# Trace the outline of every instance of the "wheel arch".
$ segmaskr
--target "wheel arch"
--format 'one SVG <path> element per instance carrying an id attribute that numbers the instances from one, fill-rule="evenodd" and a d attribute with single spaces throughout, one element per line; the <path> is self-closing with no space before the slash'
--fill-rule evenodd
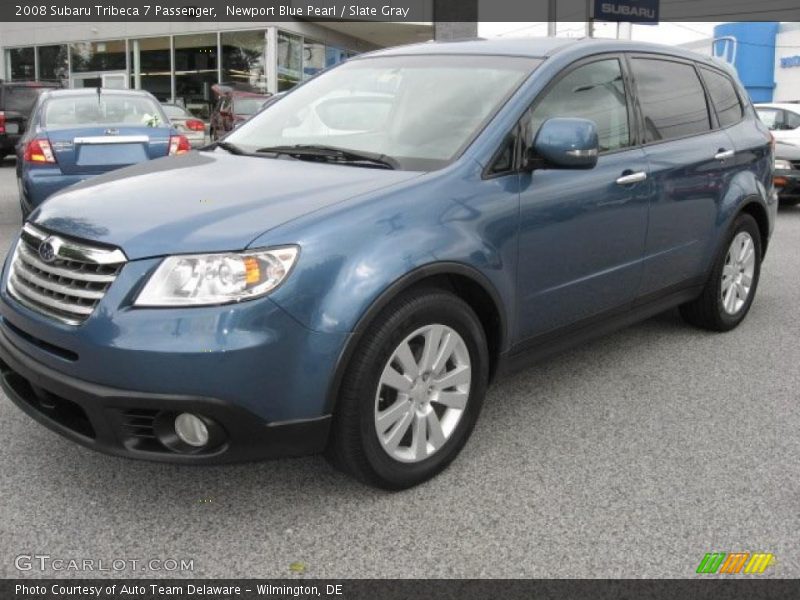
<path id="1" fill-rule="evenodd" d="M 761 255 L 762 262 L 766 253 L 769 242 L 770 232 L 769 217 L 766 209 L 761 202 L 754 198 L 750 198 L 744 202 L 737 214 L 748 214 L 754 218 L 758 226 L 761 239 L 762 257 Z"/>
<path id="2" fill-rule="evenodd" d="M 490 381 L 496 372 L 500 356 L 508 341 L 508 319 L 500 294 L 486 276 L 476 269 L 461 263 L 441 262 L 421 266 L 409 272 L 393 282 L 373 301 L 359 319 L 337 361 L 335 371 L 328 390 L 326 401 L 327 414 L 331 414 L 335 408 L 343 377 L 353 353 L 358 346 L 364 333 L 377 316 L 399 296 L 413 289 L 430 287 L 451 291 L 469 304 L 480 320 L 486 335 L 490 360 Z"/>

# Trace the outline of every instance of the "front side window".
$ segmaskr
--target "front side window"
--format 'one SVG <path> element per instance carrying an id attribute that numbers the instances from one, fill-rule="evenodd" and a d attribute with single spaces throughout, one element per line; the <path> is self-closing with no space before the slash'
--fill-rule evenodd
<path id="1" fill-rule="evenodd" d="M 537 59 L 510 57 L 442 55 L 379 57 L 354 60 L 330 70 L 288 94 L 236 130 L 227 140 L 250 152 L 269 147 L 292 145 L 323 145 L 386 156 L 395 160 L 402 168 L 425 170 L 439 167 L 453 159 L 480 131 L 489 119 L 541 61 Z"/>
<path id="2" fill-rule="evenodd" d="M 728 77 L 716 71 L 704 68 L 700 68 L 712 101 L 715 107 L 720 126 L 725 127 L 739 122 L 743 116 L 743 109 L 733 83 Z"/>
<path id="3" fill-rule="evenodd" d="M 669 140 L 710 131 L 711 125 L 704 90 L 693 65 L 660 59 L 635 58 L 631 61 L 645 126 L 645 142 Z"/>
<path id="4" fill-rule="evenodd" d="M 625 85 L 619 60 L 609 59 L 595 62 L 576 68 L 560 79 L 535 106 L 524 124 L 526 131 L 523 139 L 532 139 L 544 120 L 555 117 L 568 117 L 590 119 L 597 125 L 600 151 L 610 151 L 626 147 L 631 144 Z"/>

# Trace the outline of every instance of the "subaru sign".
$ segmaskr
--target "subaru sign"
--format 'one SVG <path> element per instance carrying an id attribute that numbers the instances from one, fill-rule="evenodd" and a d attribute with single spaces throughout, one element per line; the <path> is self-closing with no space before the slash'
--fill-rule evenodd
<path id="1" fill-rule="evenodd" d="M 594 13 L 593 17 L 595 20 L 621 22 L 633 22 L 643 24 L 657 24 L 659 19 L 659 0 L 594 0 Z"/>

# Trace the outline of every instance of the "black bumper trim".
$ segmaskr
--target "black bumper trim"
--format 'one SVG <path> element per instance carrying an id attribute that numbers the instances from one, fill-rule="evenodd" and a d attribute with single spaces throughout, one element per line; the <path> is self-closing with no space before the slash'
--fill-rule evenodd
<path id="1" fill-rule="evenodd" d="M 10 400 L 36 421 L 67 438 L 92 449 L 117 456 L 164 462 L 193 464 L 238 462 L 268 458 L 314 454 L 322 451 L 327 443 L 331 419 L 330 415 L 314 419 L 268 423 L 248 410 L 220 399 L 195 396 L 156 394 L 119 389 L 84 381 L 61 373 L 38 362 L 16 347 L 4 328 L 0 326 L 0 383 Z M 226 434 L 225 441 L 213 450 L 191 453 L 180 453 L 169 450 L 154 439 L 144 443 L 141 437 L 130 435 L 123 419 L 133 411 L 164 413 L 195 412 L 209 417 L 221 425 Z"/>

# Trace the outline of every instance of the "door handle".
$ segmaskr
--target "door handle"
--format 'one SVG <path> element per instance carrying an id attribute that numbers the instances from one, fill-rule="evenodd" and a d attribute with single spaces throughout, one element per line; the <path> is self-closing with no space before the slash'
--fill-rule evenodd
<path id="1" fill-rule="evenodd" d="M 647 173 L 644 171 L 635 172 L 623 175 L 616 179 L 616 183 L 619 185 L 628 185 L 638 183 L 647 180 Z"/>
<path id="2" fill-rule="evenodd" d="M 734 157 L 736 151 L 732 150 L 721 149 L 714 155 L 714 159 L 723 161 L 730 158 Z"/>

